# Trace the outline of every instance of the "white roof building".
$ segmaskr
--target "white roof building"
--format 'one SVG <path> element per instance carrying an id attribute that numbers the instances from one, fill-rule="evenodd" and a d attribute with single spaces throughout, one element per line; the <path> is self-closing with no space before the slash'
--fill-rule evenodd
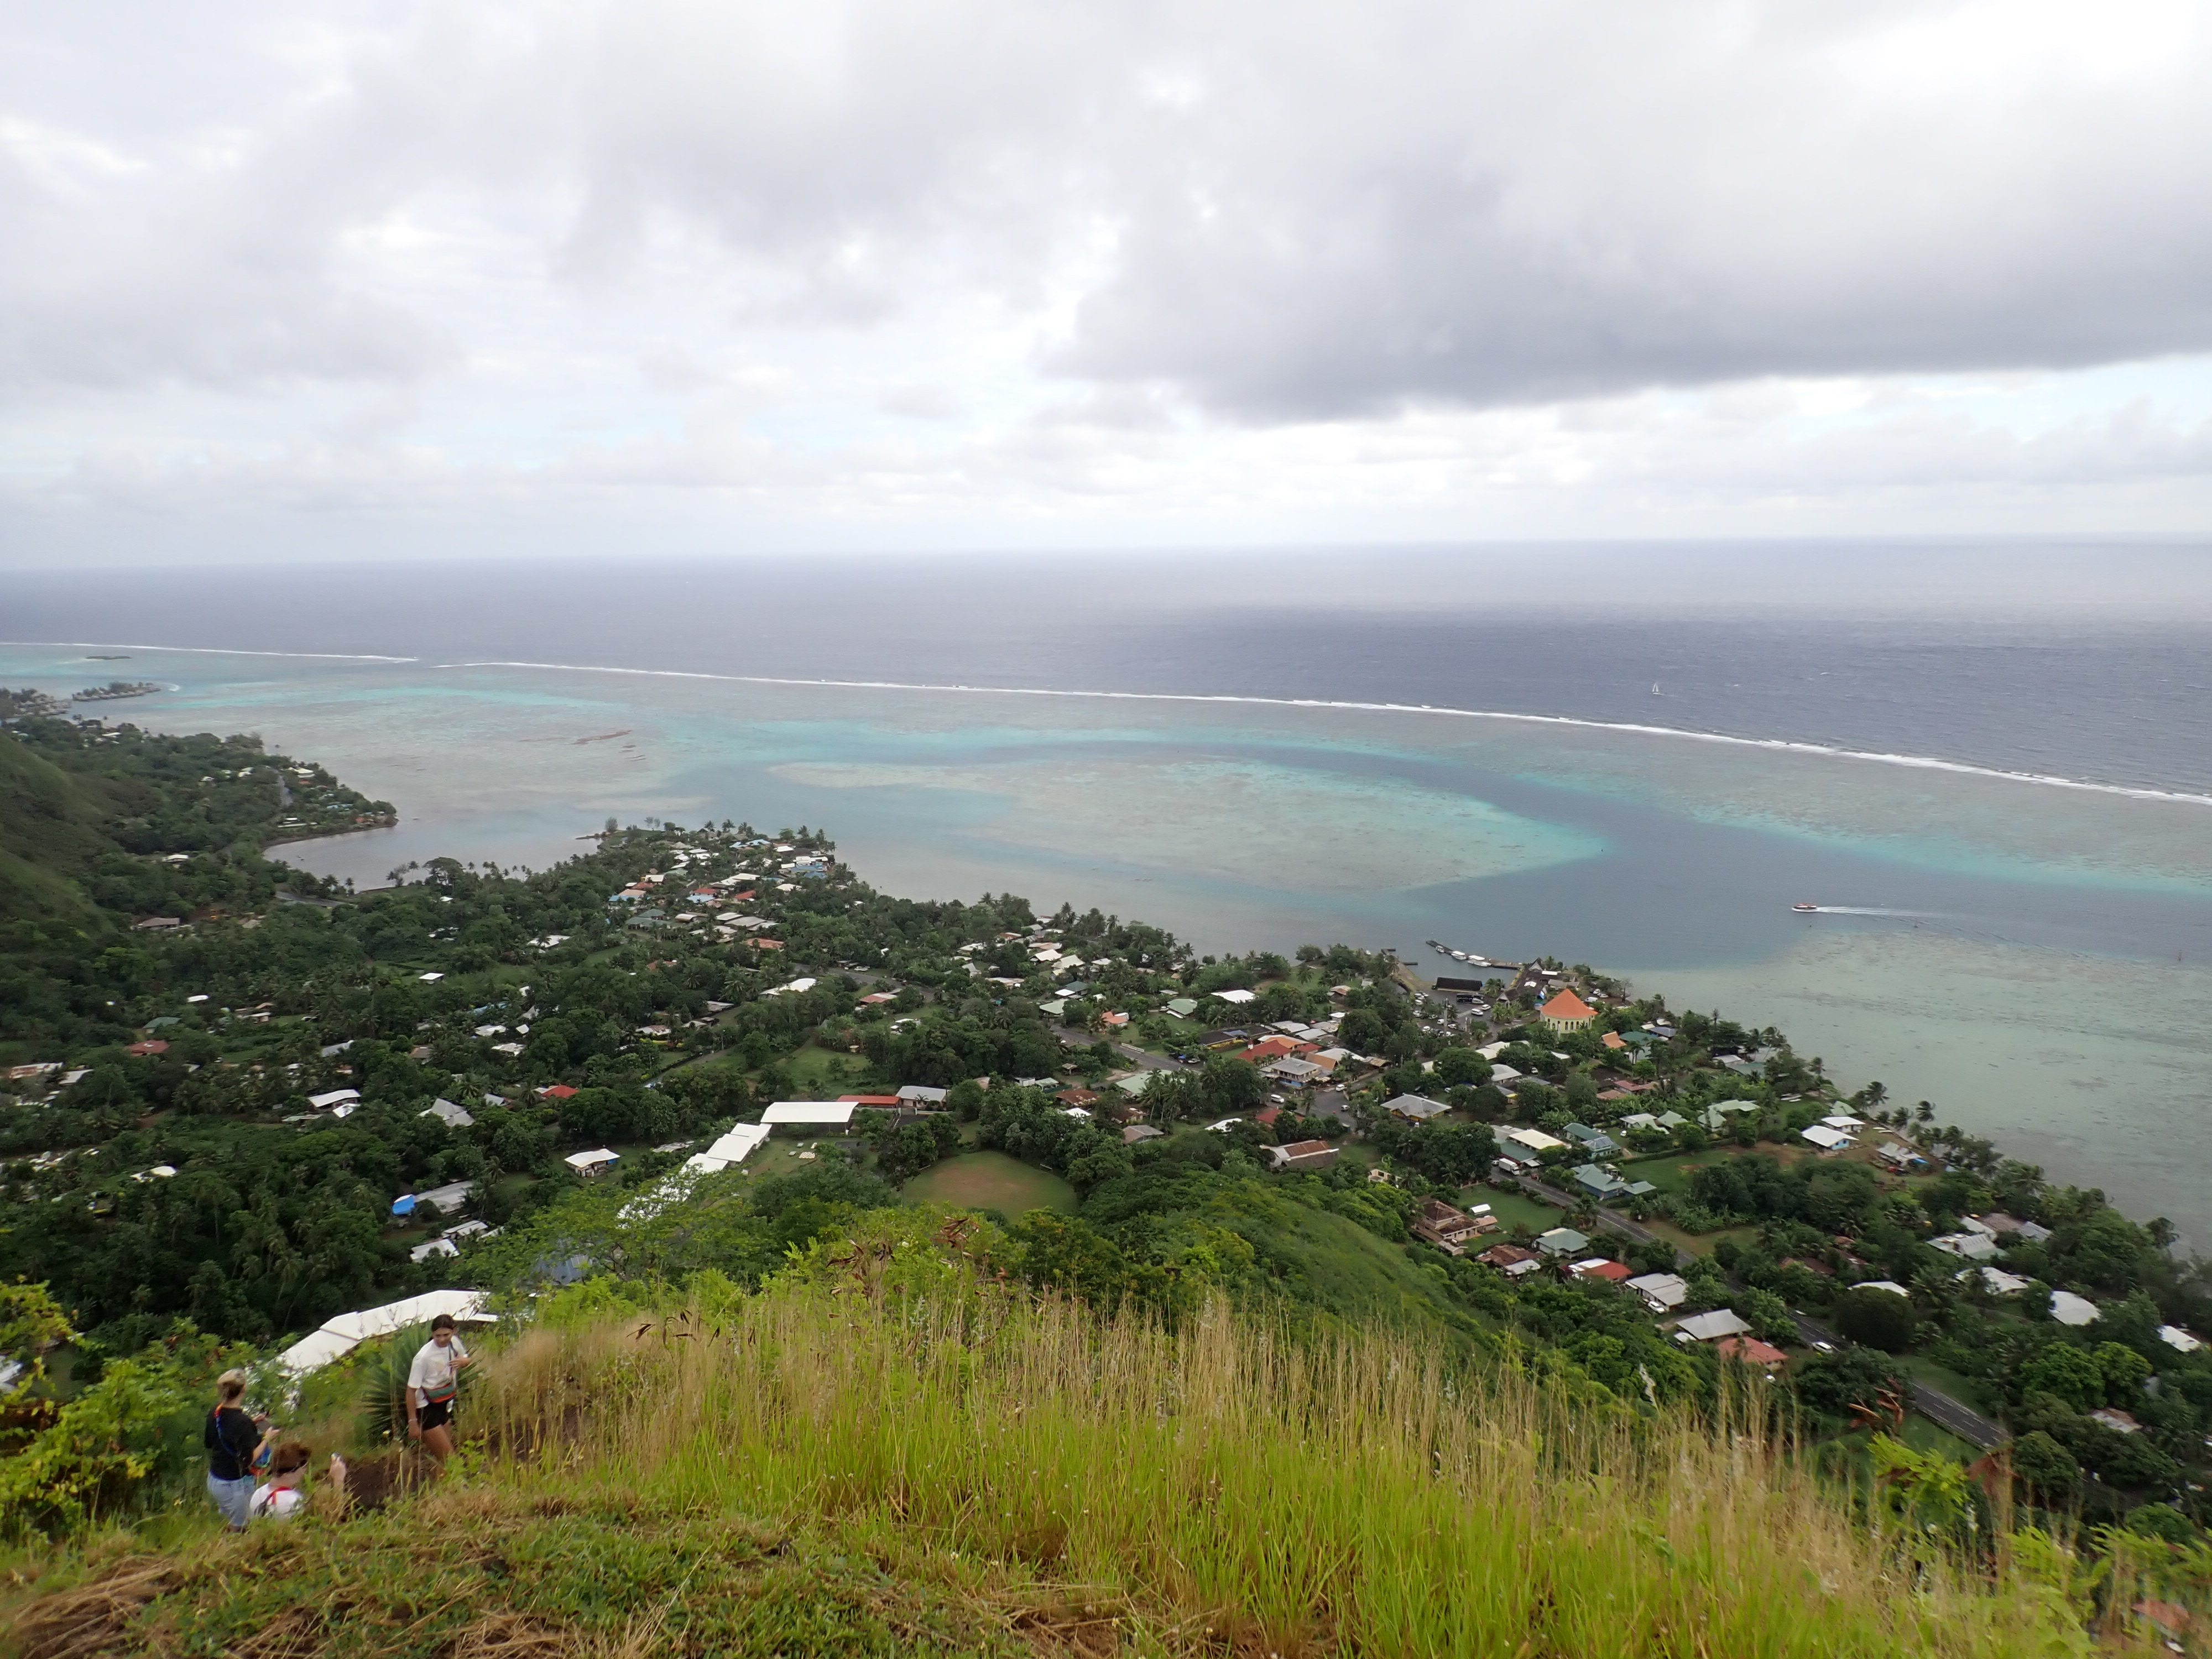
<path id="1" fill-rule="evenodd" d="M 2100 1310 L 2094 1303 L 2073 1292 L 2057 1289 L 2052 1293 L 2052 1318 L 2058 1322 L 2071 1327 L 2082 1327 L 2094 1322 L 2100 1316 Z"/>
<path id="2" fill-rule="evenodd" d="M 1505 1139 L 1534 1152 L 1540 1152 L 1565 1147 L 1567 1143 L 1540 1130 L 1533 1128 L 1519 1128 L 1506 1133 Z"/>
<path id="3" fill-rule="evenodd" d="M 2162 1325 L 2159 1330 L 2160 1338 L 2172 1347 L 2183 1353 L 2194 1352 L 2204 1346 L 2202 1340 L 2183 1328 L 2173 1325 Z"/>
<path id="4" fill-rule="evenodd" d="M 620 1155 L 609 1149 L 600 1148 L 567 1155 L 563 1161 L 580 1175 L 594 1175 L 611 1166 Z"/>
<path id="5" fill-rule="evenodd" d="M 915 1107 L 929 1107 L 942 1106 L 948 1099 L 949 1091 L 945 1088 L 910 1084 L 901 1087 L 896 1092 L 899 1100 Z"/>
<path id="6" fill-rule="evenodd" d="M 471 1127 L 475 1121 L 472 1115 L 463 1107 L 441 1097 L 434 1100 L 431 1106 L 417 1115 L 437 1118 L 450 1127 L 456 1128 Z"/>
<path id="7" fill-rule="evenodd" d="M 1211 994 L 1217 999 L 1237 1005 L 1249 1004 L 1255 1000 L 1255 994 L 1247 989 L 1228 989 Z"/>
<path id="8" fill-rule="evenodd" d="M 335 1316 L 312 1334 L 283 1351 L 277 1361 L 290 1374 L 299 1376 L 338 1359 L 361 1342 L 427 1323 L 438 1314 L 448 1315 L 462 1324 L 491 1323 L 485 1292 L 441 1289 L 369 1310 Z"/>
<path id="9" fill-rule="evenodd" d="M 1801 1138 L 1825 1151 L 1832 1152 L 1854 1145 L 1853 1137 L 1841 1129 L 1821 1125 L 1814 1125 L 1801 1131 Z"/>
<path id="10" fill-rule="evenodd" d="M 688 1158 L 684 1168 L 703 1174 L 719 1173 L 740 1164 L 769 1139 L 770 1130 L 766 1124 L 739 1124 L 717 1139 L 707 1150 Z"/>
<path id="11" fill-rule="evenodd" d="M 1933 1247 L 1967 1261 L 1986 1261 L 1993 1259 L 2001 1252 L 1994 1239 L 1984 1233 L 1974 1231 L 1962 1231 L 1958 1233 L 1936 1237 L 1929 1241 Z"/>
<path id="12" fill-rule="evenodd" d="M 1638 1292 L 1656 1314 L 1668 1312 L 1688 1298 L 1688 1287 L 1682 1277 L 1673 1273 L 1651 1273 L 1632 1278 L 1626 1282 L 1629 1289 Z"/>
<path id="13" fill-rule="evenodd" d="M 2015 1294 L 2028 1289 L 2032 1282 L 2029 1279 L 1989 1266 L 1968 1266 L 1954 1276 L 1960 1281 L 1972 1281 L 1978 1274 L 1984 1287 L 1995 1294 Z"/>
<path id="14" fill-rule="evenodd" d="M 849 1127 L 858 1103 L 836 1101 L 784 1101 L 772 1103 L 763 1115 L 762 1124 L 772 1126 L 807 1126 Z"/>
<path id="15" fill-rule="evenodd" d="M 1678 1337 L 1697 1341 L 1709 1341 L 1729 1336 L 1750 1334 L 1750 1325 L 1732 1310 L 1723 1309 L 1689 1316 L 1680 1321 L 1676 1328 Z"/>
<path id="16" fill-rule="evenodd" d="M 1849 1287 L 1854 1290 L 1867 1289 L 1881 1291 L 1910 1299 L 1910 1292 L 1906 1288 L 1891 1280 L 1881 1279 L 1869 1281 L 1863 1281 Z"/>
<path id="17" fill-rule="evenodd" d="M 1450 1109 L 1445 1103 L 1417 1094 L 1404 1094 L 1383 1103 L 1382 1109 L 1407 1117 L 1423 1120 L 1443 1114 Z"/>
<path id="18" fill-rule="evenodd" d="M 1994 1212 L 1985 1216 L 1964 1218 L 1961 1224 L 1963 1228 L 1996 1238 L 2012 1232 L 2029 1243 L 2040 1243 L 2052 1237 L 2050 1230 L 2033 1222 L 2021 1220 L 2002 1212 Z"/>
<path id="19" fill-rule="evenodd" d="M 319 1110 L 325 1110 L 341 1103 L 358 1102 L 361 1097 L 358 1091 L 349 1088 L 323 1092 L 307 1097 L 309 1104 Z"/>

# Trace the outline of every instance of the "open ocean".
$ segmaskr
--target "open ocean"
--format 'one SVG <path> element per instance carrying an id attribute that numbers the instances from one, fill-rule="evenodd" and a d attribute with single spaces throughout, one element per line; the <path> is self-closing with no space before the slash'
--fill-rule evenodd
<path id="1" fill-rule="evenodd" d="M 1861 560 L 1840 592 L 1774 583 L 1757 550 L 1705 559 L 1686 588 L 1652 579 L 1680 557 L 1626 549 L 1578 558 L 1382 552 L 1196 560 L 471 566 L 18 573 L 0 577 L 0 678 L 59 691 L 124 676 L 178 688 L 104 713 L 171 729 L 252 730 L 400 807 L 399 829 L 294 848 L 295 862 L 375 885 L 397 865 L 438 854 L 545 865 L 610 816 L 825 824 L 872 881 L 918 896 L 1005 890 L 1145 916 L 1217 951 L 1347 939 L 1440 970 L 1427 938 L 1508 958 L 1546 951 L 1622 972 L 1674 1000 L 1782 1027 L 1850 1086 L 1875 1077 L 2025 1158 L 2212 1238 L 2212 599 L 2203 550 L 1989 550 L 1952 562 L 1905 547 L 1800 556 Z"/>

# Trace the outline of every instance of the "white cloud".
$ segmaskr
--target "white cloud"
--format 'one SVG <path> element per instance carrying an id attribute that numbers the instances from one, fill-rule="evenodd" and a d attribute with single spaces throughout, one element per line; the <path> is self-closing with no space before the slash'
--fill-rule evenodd
<path id="1" fill-rule="evenodd" d="M 665 495 L 664 525 L 773 528 L 787 542 L 1314 535 L 2035 526 L 2054 514 L 2169 530 L 2205 523 L 2212 333 L 2212 202 L 2196 174 L 2212 143 L 2212 33 L 2201 4 L 1966 0 L 1518 5 L 1505 0 L 1195 0 L 1161 4 L 647 0 L 491 0 L 459 10 L 389 0 L 165 8 L 109 0 L 0 23 L 0 478 L 9 521 L 46 546 L 96 512 L 447 511 L 590 528 L 578 500 Z"/>

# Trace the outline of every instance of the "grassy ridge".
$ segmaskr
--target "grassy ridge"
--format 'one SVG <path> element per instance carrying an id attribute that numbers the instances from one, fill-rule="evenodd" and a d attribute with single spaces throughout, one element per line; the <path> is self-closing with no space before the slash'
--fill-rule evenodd
<path id="1" fill-rule="evenodd" d="M 1869 1528 L 1758 1433 L 1647 1417 L 1532 1380 L 1510 1364 L 1464 1367 L 1412 1335 L 1303 1333 L 1214 1304 L 1177 1332 L 1031 1297 L 980 1274 L 942 1218 L 909 1211 L 805 1257 L 761 1295 L 744 1296 L 709 1273 L 661 1313 L 590 1311 L 586 1293 L 503 1347 L 471 1392 L 471 1446 L 439 1488 L 362 1520 L 320 1520 L 125 1565 L 17 1609 L 18 1650 L 34 1659 L 110 1651 L 374 1656 L 1059 1651 L 1302 1656 L 1546 1655 L 1573 1659 L 1660 1656 L 1986 1656 L 2084 1651 L 2079 1624 L 2002 1560 L 1968 1571 L 1917 1528 Z"/>
<path id="2" fill-rule="evenodd" d="M 55 917 L 94 924 L 99 918 L 71 880 L 113 846 L 100 826 L 131 804 L 113 781 L 71 775 L 19 742 L 0 737 L 0 917 Z"/>

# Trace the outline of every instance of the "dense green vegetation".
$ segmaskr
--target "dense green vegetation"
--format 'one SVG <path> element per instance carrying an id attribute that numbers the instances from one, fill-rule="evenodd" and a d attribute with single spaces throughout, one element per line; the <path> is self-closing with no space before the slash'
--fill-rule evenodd
<path id="1" fill-rule="evenodd" d="M 654 1309 L 760 1294 L 866 1240 L 898 1234 L 1034 1300 L 1183 1340 L 1225 1308 L 1295 1344 L 1403 1343 L 1468 1375 L 1510 1374 L 1638 1435 L 1731 1420 L 1819 1450 L 1807 1468 L 1942 1492 L 1944 1547 L 1992 1534 L 2015 1501 L 2052 1531 L 2108 1524 L 2195 1559 L 2212 1408 L 2212 1353 L 2173 1339 L 2212 1326 L 2212 1285 L 2147 1226 L 1870 1089 L 1846 1101 L 1777 1033 L 1668 1009 L 1584 968 L 1536 963 L 1466 1006 L 1345 945 L 1214 960 L 1153 927 L 988 894 L 975 903 L 912 902 L 875 892 L 811 829 L 610 824 L 589 853 L 534 875 L 434 860 L 404 885 L 356 894 L 274 861 L 273 842 L 387 813 L 321 773 L 236 738 L 168 738 L 31 714 L 0 737 L 0 1280 L 19 1286 L 0 1354 L 36 1360 L 9 1389 L 0 1454 L 0 1524 L 19 1534 L 151 1517 L 191 1480 L 193 1395 L 222 1364 L 264 1355 L 335 1315 L 438 1285 L 483 1287 L 502 1305 Z M 1683 1279 L 1676 1313 L 1726 1308 L 1790 1357 L 1779 1387 L 1672 1329 L 1629 1287 L 1563 1270 L 1585 1255 Z M 1917 1452 L 1894 1439 L 1913 1383 L 1934 1381 L 2009 1431 L 2011 1474 L 1963 1485 L 1964 1445 Z M 1054 1182 L 1055 1201 L 982 1218 L 913 1207 L 915 1176 L 984 1151 Z M 842 1133 L 780 1139 L 735 1169 L 697 1174 L 685 1158 L 776 1099 L 884 1097 Z M 1867 1145 L 1820 1157 L 1799 1132 L 1850 1112 L 1919 1161 L 1884 1169 Z M 1590 1242 L 1534 1272 L 1507 1274 L 1474 1253 L 1568 1224 Z M 1503 1225 L 1465 1250 L 1431 1246 L 1436 1217 L 1492 1200 Z M 1568 987 L 1597 1009 L 1580 1030 L 1547 1025 L 1540 1007 Z M 2007 1223 L 1971 1263 L 1953 1250 L 1971 1218 Z M 1279 1170 L 1269 1149 L 1316 1140 L 1338 1157 Z M 567 1156 L 599 1147 L 617 1154 L 611 1171 L 584 1178 Z M 1291 1048 L 1328 1060 L 1325 1073 L 1281 1073 Z M 1510 1136 L 1535 1128 L 1567 1143 L 1538 1154 Z M 1806 1316 L 1841 1339 L 1814 1346 Z"/>

